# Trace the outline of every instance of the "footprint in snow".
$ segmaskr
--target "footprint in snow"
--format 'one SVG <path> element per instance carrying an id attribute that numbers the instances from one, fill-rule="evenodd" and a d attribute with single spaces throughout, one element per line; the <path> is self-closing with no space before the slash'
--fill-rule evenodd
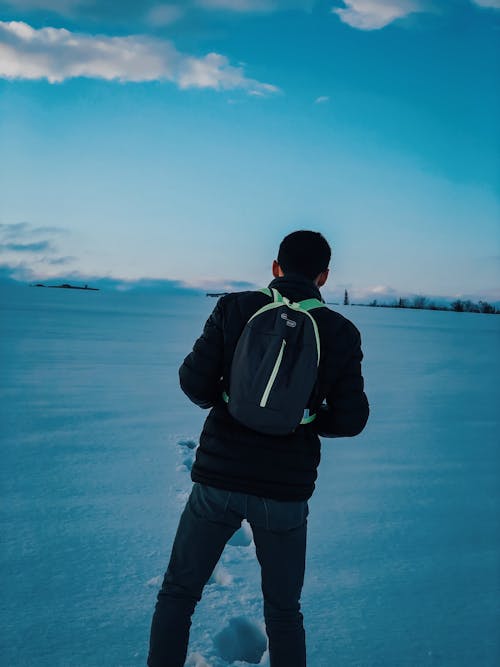
<path id="1" fill-rule="evenodd" d="M 208 585 L 218 584 L 220 586 L 225 587 L 230 586 L 233 582 L 233 577 L 221 564 L 217 565 L 208 582 Z"/>
<path id="2" fill-rule="evenodd" d="M 229 625 L 214 637 L 214 645 L 220 657 L 227 662 L 243 661 L 253 664 L 259 664 L 267 648 L 267 638 L 263 630 L 257 623 L 250 620 L 243 616 L 234 618 L 229 621 Z"/>
<path id="3" fill-rule="evenodd" d="M 191 471 L 193 464 L 193 459 L 188 457 L 182 461 L 182 464 L 186 467 L 188 471 Z"/>
<path id="4" fill-rule="evenodd" d="M 253 536 L 250 525 L 246 520 L 243 520 L 240 530 L 237 530 L 228 542 L 230 546 L 244 547 L 248 547 L 252 544 Z"/>
<path id="5" fill-rule="evenodd" d="M 203 656 L 199 653 L 192 653 L 189 657 L 186 662 L 185 667 L 210 667 L 210 666 Z"/>
<path id="6" fill-rule="evenodd" d="M 178 443 L 179 446 L 185 448 L 189 450 L 194 450 L 197 446 L 196 440 L 188 439 L 186 440 L 180 440 Z"/>
<path id="7" fill-rule="evenodd" d="M 152 578 L 147 581 L 146 584 L 147 586 L 156 588 L 161 584 L 162 584 L 163 579 L 163 575 L 159 575 L 157 576 Z"/>
<path id="8" fill-rule="evenodd" d="M 181 440 L 177 443 L 181 449 L 182 460 L 181 463 L 180 470 L 184 468 L 189 472 L 191 471 L 194 461 L 195 451 L 197 444 L 195 440 L 187 439 L 189 440 Z"/>
<path id="9" fill-rule="evenodd" d="M 204 658 L 201 654 L 196 652 L 190 655 L 185 663 L 185 667 L 210 667 L 209 663 L 206 662 Z"/>

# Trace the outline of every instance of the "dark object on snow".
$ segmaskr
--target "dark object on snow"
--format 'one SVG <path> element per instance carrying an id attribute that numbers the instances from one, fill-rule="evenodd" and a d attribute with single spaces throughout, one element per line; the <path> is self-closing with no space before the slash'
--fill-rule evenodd
<path id="1" fill-rule="evenodd" d="M 63 284 L 59 285 L 49 285 L 46 287 L 50 288 L 71 289 L 79 290 L 92 291 L 99 291 L 99 288 L 88 287 L 88 285 L 83 286 L 85 287 L 77 286 L 73 286 L 69 284 Z"/>

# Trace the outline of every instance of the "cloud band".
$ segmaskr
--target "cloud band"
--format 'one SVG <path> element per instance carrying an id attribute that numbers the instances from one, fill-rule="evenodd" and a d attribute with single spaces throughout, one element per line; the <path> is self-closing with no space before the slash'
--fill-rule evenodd
<path id="1" fill-rule="evenodd" d="M 421 7 L 416 0 L 344 0 L 345 8 L 335 8 L 331 11 L 338 15 L 341 20 L 352 27 L 363 30 L 373 30 L 382 28 L 388 25 L 394 21 L 415 12 L 422 11 Z"/>
<path id="2" fill-rule="evenodd" d="M 212 52 L 200 58 L 179 52 L 171 42 L 151 37 L 138 35 L 119 37 L 74 33 L 67 30 L 48 27 L 36 30 L 25 22 L 0 22 L 0 77 L 11 79 L 47 79 L 51 84 L 78 77 L 98 78 L 125 82 L 170 81 L 182 89 L 193 88 L 220 90 L 242 89 L 255 94 L 267 95 L 280 92 L 276 86 L 248 78 L 241 67 L 232 66 L 226 56 Z"/>

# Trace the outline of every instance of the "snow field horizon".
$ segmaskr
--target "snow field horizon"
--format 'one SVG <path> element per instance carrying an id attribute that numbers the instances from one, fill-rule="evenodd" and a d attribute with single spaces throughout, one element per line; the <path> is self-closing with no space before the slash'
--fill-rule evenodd
<path id="1" fill-rule="evenodd" d="M 71 293 L 2 287 L 0 332 L 2 429 L 1 506 L 3 591 L 0 663 L 14 667 L 129 667 L 145 665 L 151 616 L 180 514 L 191 487 L 189 473 L 205 413 L 189 403 L 178 387 L 177 368 L 198 336 L 215 300 L 152 294 Z M 367 428 L 358 438 L 323 440 L 317 488 L 310 502 L 307 567 L 302 603 L 307 634 L 309 667 L 395 667 L 496 665 L 500 652 L 497 624 L 500 594 L 498 514 L 500 504 L 498 433 L 499 320 L 479 314 L 348 307 L 335 307 L 359 327 L 363 339 L 365 381 L 372 412 Z M 244 525 L 227 545 L 194 615 L 187 666 L 269 665 L 258 570 L 250 526 Z"/>

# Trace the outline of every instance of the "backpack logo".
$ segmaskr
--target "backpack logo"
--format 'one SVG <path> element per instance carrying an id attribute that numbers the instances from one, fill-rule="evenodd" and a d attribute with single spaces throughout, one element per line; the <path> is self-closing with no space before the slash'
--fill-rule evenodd
<path id="1" fill-rule="evenodd" d="M 289 319 L 286 313 L 282 313 L 280 317 L 286 321 L 286 325 L 293 328 L 294 327 L 297 325 L 296 321 Z"/>

